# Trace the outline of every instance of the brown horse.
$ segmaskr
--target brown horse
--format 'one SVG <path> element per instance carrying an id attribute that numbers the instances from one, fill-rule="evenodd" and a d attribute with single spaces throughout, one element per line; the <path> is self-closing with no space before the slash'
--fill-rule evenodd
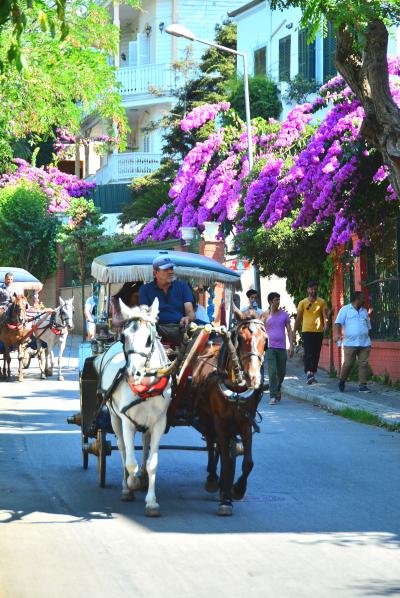
<path id="1" fill-rule="evenodd" d="M 252 448 L 252 429 L 258 429 L 255 419 L 258 405 L 261 399 L 263 391 L 262 368 L 266 335 L 263 322 L 257 318 L 257 314 L 247 312 L 242 316 L 236 314 L 237 323 L 232 332 L 230 347 L 225 344 L 208 347 L 199 358 L 193 370 L 191 390 L 196 412 L 200 420 L 200 425 L 206 438 L 208 451 L 208 475 L 205 487 L 208 492 L 220 491 L 220 502 L 217 514 L 222 515 L 232 515 L 232 499 L 240 500 L 244 497 L 247 487 L 247 480 L 253 467 Z M 237 441 L 239 435 L 243 444 L 242 474 L 234 484 Z M 218 456 L 221 460 L 220 479 L 217 474 Z"/>
<path id="2" fill-rule="evenodd" d="M 3 343 L 4 351 L 3 355 L 4 361 L 2 376 L 10 378 L 11 374 L 11 361 L 10 352 L 12 346 L 18 349 L 18 358 L 19 362 L 18 377 L 19 382 L 23 380 L 22 351 L 21 344 L 27 339 L 30 334 L 30 330 L 26 325 L 26 298 L 22 295 L 14 295 L 12 302 L 7 309 L 1 318 L 0 329 L 0 342 Z"/>

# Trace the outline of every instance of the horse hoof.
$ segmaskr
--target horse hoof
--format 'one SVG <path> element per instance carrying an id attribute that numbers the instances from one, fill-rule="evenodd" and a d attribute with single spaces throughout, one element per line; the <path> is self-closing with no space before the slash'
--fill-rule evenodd
<path id="1" fill-rule="evenodd" d="M 219 480 L 218 478 L 214 480 L 206 480 L 205 484 L 204 485 L 205 490 L 209 493 L 214 493 L 218 491 L 219 489 Z"/>
<path id="2" fill-rule="evenodd" d="M 52 370 L 47 369 L 45 370 L 45 374 L 47 377 L 51 377 L 53 374 Z"/>
<path id="3" fill-rule="evenodd" d="M 121 495 L 121 501 L 126 502 L 131 502 L 135 500 L 135 496 L 133 491 L 129 491 L 125 492 L 123 491 Z"/>
<path id="4" fill-rule="evenodd" d="M 42 380 L 46 380 L 47 378 L 45 374 L 46 373 L 41 373 L 40 379 Z"/>
<path id="5" fill-rule="evenodd" d="M 18 376 L 18 380 L 19 382 L 23 382 L 24 379 L 23 376 Z"/>
<path id="6" fill-rule="evenodd" d="M 226 504 L 220 504 L 217 511 L 217 515 L 220 516 L 232 516 L 233 512 L 233 508 L 232 505 Z"/>
<path id="7" fill-rule="evenodd" d="M 146 517 L 160 517 L 161 515 L 160 509 L 159 506 L 151 506 L 147 507 L 146 505 L 145 512 Z"/>
<path id="8" fill-rule="evenodd" d="M 58 376 L 58 381 L 64 381 L 64 377 L 61 375 Z"/>

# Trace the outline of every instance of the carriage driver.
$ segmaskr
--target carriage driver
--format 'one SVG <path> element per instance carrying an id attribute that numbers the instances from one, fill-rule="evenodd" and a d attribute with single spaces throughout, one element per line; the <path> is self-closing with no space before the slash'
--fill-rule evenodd
<path id="1" fill-rule="evenodd" d="M 158 332 L 163 340 L 174 341 L 175 344 L 180 344 L 182 337 L 183 328 L 196 319 L 193 304 L 193 294 L 189 286 L 186 282 L 174 279 L 174 264 L 170 257 L 160 255 L 153 260 L 153 272 L 154 280 L 151 282 L 142 286 L 139 293 L 139 304 L 144 305 L 151 306 L 156 296 L 159 301 L 159 321 L 157 327 Z"/>
<path id="2" fill-rule="evenodd" d="M 5 311 L 9 305 L 12 301 L 12 298 L 15 292 L 15 288 L 13 286 L 14 275 L 10 272 L 5 274 L 4 282 L 0 284 L 0 314 Z"/>

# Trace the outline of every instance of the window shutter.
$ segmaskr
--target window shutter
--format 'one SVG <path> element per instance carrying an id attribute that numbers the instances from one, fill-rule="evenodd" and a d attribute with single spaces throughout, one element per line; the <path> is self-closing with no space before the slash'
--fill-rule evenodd
<path id="1" fill-rule="evenodd" d="M 323 75 L 324 81 L 336 75 L 337 72 L 333 62 L 334 56 L 336 49 L 336 37 L 333 28 L 332 24 L 328 21 L 328 28 L 327 35 L 323 41 Z"/>
<path id="2" fill-rule="evenodd" d="M 138 62 L 137 41 L 133 41 L 129 42 L 129 66 L 137 66 Z"/>
<path id="3" fill-rule="evenodd" d="M 138 65 L 144 65 L 149 63 L 149 40 L 148 36 L 144 33 L 137 33 L 137 40 L 138 48 L 137 52 L 138 60 Z"/>
<path id="4" fill-rule="evenodd" d="M 315 79 L 316 60 L 315 55 L 315 41 L 310 44 L 307 44 L 307 29 L 303 29 L 299 30 L 298 45 L 298 57 L 299 61 L 298 70 L 299 73 L 304 79 L 309 80 Z"/>
<path id="5" fill-rule="evenodd" d="M 279 81 L 289 81 L 290 77 L 290 68 L 291 46 L 291 36 L 289 35 L 279 40 Z"/>
<path id="6" fill-rule="evenodd" d="M 266 73 L 266 46 L 263 47 L 258 49 L 254 51 L 254 75 L 265 75 Z"/>

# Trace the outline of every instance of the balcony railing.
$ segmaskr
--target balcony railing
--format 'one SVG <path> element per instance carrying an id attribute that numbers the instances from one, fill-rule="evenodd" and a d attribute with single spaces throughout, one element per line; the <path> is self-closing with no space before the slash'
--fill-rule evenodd
<path id="1" fill-rule="evenodd" d="M 113 154 L 108 157 L 108 163 L 96 172 L 96 183 L 101 185 L 113 182 L 128 182 L 133 179 L 142 177 L 155 171 L 160 166 L 161 154 L 140 152 Z"/>
<path id="2" fill-rule="evenodd" d="M 117 70 L 117 79 L 121 85 L 120 91 L 122 95 L 129 95 L 152 94 L 156 97 L 159 96 L 171 95 L 171 92 L 178 87 L 178 82 L 179 76 L 172 68 L 172 64 L 151 64 L 134 67 L 124 67 Z"/>

